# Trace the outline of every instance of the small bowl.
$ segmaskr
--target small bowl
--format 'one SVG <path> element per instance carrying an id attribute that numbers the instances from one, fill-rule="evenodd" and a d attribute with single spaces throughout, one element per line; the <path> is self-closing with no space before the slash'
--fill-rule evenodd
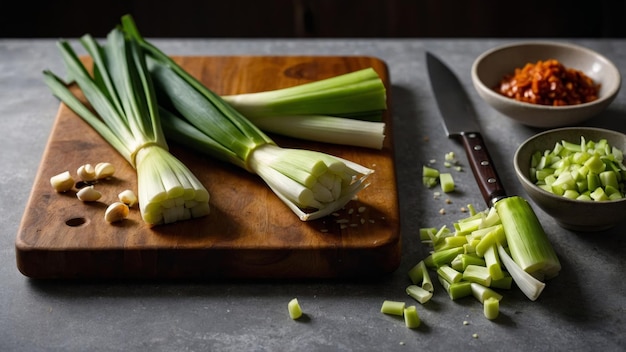
<path id="1" fill-rule="evenodd" d="M 600 113 L 613 101 L 621 86 L 621 77 L 619 71 L 612 62 L 602 55 L 589 49 L 575 45 L 563 43 L 540 41 L 533 41 L 505 45 L 494 48 L 482 54 L 474 61 L 471 71 L 473 84 L 479 95 L 493 108 L 509 118 L 522 124 L 534 127 L 547 128 L 574 126 Z M 596 84 L 600 84 L 599 97 L 594 101 L 577 105 L 561 106 L 554 106 L 542 105 L 519 101 L 499 94 L 494 89 L 505 75 L 512 74 L 516 68 L 522 68 L 528 63 L 535 63 L 540 60 L 544 61 L 550 59 L 556 59 L 567 68 L 579 70 L 589 77 L 593 79 Z"/>
<path id="2" fill-rule="evenodd" d="M 572 142 L 580 142 L 581 135 L 588 141 L 597 141 L 604 138 L 609 144 L 626 152 L 626 134 L 606 129 L 588 127 L 569 127 L 549 130 L 538 134 L 528 139 L 519 146 L 514 157 L 514 166 L 516 174 L 524 189 L 530 197 L 544 212 L 553 217 L 560 226 L 571 230 L 588 232 L 606 230 L 623 221 L 626 213 L 626 198 L 613 201 L 586 201 L 574 200 L 545 191 L 533 183 L 529 177 L 531 157 L 534 152 L 553 149 L 556 143 L 564 140 Z"/>

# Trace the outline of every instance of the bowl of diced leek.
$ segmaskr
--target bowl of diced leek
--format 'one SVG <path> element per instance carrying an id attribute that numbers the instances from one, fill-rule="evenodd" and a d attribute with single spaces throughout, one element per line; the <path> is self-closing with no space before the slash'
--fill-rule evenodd
<path id="1" fill-rule="evenodd" d="M 476 57 L 471 70 L 473 84 L 480 97 L 497 111 L 511 120 L 529 126 L 541 128 L 551 128 L 575 126 L 582 122 L 600 114 L 609 106 L 619 92 L 621 85 L 620 71 L 609 59 L 598 52 L 585 47 L 563 42 L 539 41 L 524 41 L 497 46 Z"/>
<path id="2" fill-rule="evenodd" d="M 603 231 L 611 228 L 622 222 L 626 213 L 626 167 L 624 163 L 624 152 L 626 152 L 626 134 L 616 131 L 606 129 L 589 127 L 567 127 L 549 130 L 539 133 L 528 139 L 519 146 L 514 157 L 514 166 L 516 174 L 524 189 L 535 203 L 561 226 L 567 229 L 584 232 Z"/>

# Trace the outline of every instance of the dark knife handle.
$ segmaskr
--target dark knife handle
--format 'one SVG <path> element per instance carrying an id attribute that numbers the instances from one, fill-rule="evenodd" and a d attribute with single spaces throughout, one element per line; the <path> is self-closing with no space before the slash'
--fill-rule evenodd
<path id="1" fill-rule="evenodd" d="M 506 196 L 505 190 L 499 177 L 496 171 L 492 160 L 487 149 L 481 134 L 477 132 L 469 132 L 467 133 L 462 133 L 460 137 L 468 158 L 471 167 L 484 199 L 488 206 L 492 206 L 498 200 Z"/>

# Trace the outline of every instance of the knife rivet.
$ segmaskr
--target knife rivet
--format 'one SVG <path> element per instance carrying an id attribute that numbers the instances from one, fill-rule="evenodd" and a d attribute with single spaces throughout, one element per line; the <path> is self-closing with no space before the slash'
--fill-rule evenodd
<path id="1" fill-rule="evenodd" d="M 489 161 L 484 160 L 480 162 L 481 167 L 482 166 L 485 166 L 489 165 Z"/>
<path id="2" fill-rule="evenodd" d="M 477 151 L 478 151 L 482 150 L 482 146 L 478 145 L 477 145 L 472 148 Z"/>
<path id="3" fill-rule="evenodd" d="M 472 133 L 468 134 L 468 137 L 471 138 L 475 138 L 476 136 L 476 134 L 475 133 Z"/>
<path id="4" fill-rule="evenodd" d="M 496 179 L 494 178 L 490 178 L 486 181 L 491 184 L 496 183 Z"/>

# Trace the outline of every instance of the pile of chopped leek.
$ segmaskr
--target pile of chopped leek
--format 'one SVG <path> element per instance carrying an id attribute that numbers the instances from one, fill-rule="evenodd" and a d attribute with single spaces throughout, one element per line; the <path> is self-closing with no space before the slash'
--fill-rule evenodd
<path id="1" fill-rule="evenodd" d="M 532 156 L 530 174 L 531 180 L 541 188 L 551 193 L 571 199 L 590 201 L 607 201 L 623 199 L 626 195 L 626 167 L 624 163 L 623 151 L 616 147 L 610 145 L 606 139 L 602 139 L 595 141 L 587 140 L 581 136 L 580 143 L 575 143 L 564 140 L 556 143 L 554 148 L 543 151 L 536 151 Z"/>
<path id="2" fill-rule="evenodd" d="M 407 287 L 407 294 L 421 303 L 425 303 L 432 297 L 433 287 L 428 269 L 433 271 L 441 285 L 453 301 L 471 295 L 485 305 L 485 316 L 490 319 L 497 317 L 498 302 L 504 297 L 497 290 L 504 289 L 511 289 L 513 281 L 530 300 L 536 301 L 545 287 L 545 281 L 558 275 L 561 265 L 550 242 L 530 205 L 522 197 L 514 196 L 501 199 L 492 207 L 478 213 L 473 206 L 469 205 L 470 215 L 455 222 L 451 229 L 445 225 L 439 228 L 420 228 L 420 240 L 431 247 L 431 254 L 416 264 L 407 274 L 412 284 Z"/>
<path id="3" fill-rule="evenodd" d="M 151 77 L 146 67 L 142 48 L 134 40 L 127 38 L 121 30 L 115 29 L 108 34 L 106 44 L 100 45 L 89 34 L 82 37 L 81 42 L 94 61 L 92 77 L 69 44 L 65 40 L 58 43 L 70 80 L 78 85 L 90 106 L 86 105 L 72 93 L 67 82 L 48 70 L 44 70 L 44 79 L 52 93 L 89 124 L 137 170 L 138 199 L 142 218 L 147 224 L 156 225 L 205 216 L 209 213 L 209 193 L 189 169 L 169 152 L 163 132 Z"/>
<path id="4" fill-rule="evenodd" d="M 144 50 L 149 71 L 157 93 L 161 123 L 168 138 L 192 149 L 234 164 L 260 176 L 279 198 L 303 221 L 317 219 L 340 209 L 368 185 L 365 180 L 374 170 L 347 160 L 316 151 L 282 148 L 243 115 L 223 99 L 189 74 L 169 57 L 142 37 L 130 16 L 123 16 L 121 28 L 131 37 L 139 43 Z"/>

